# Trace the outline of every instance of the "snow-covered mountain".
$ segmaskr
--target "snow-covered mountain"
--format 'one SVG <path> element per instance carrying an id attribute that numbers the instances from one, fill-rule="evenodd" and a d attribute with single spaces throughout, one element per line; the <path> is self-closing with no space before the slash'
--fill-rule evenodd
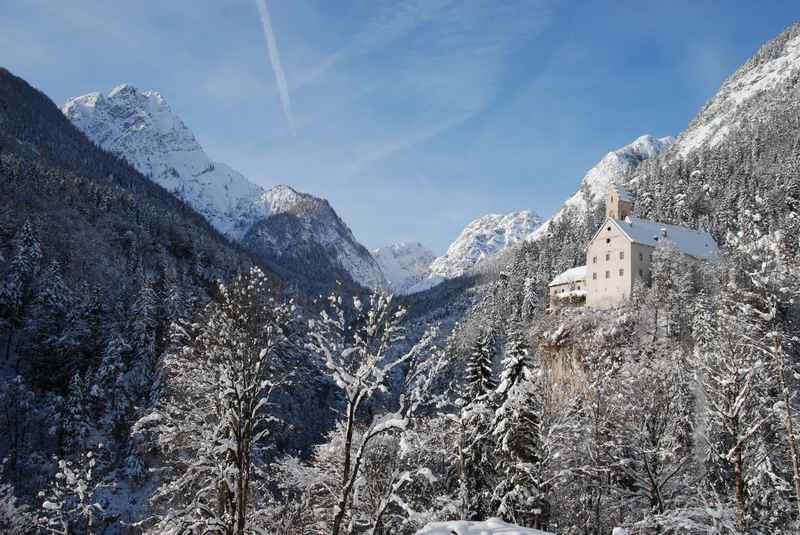
<path id="1" fill-rule="evenodd" d="M 529 238 L 535 230 L 541 223 L 541 218 L 535 213 L 531 211 L 521 211 L 504 215 L 492 214 L 480 217 L 469 224 L 449 247 L 446 254 L 436 259 L 431 265 L 431 277 L 452 278 L 460 276 L 469 271 L 484 259 L 494 256 L 516 243 Z"/>
<path id="2" fill-rule="evenodd" d="M 545 236 L 551 224 L 560 220 L 570 208 L 582 215 L 586 213 L 587 207 L 594 207 L 603 202 L 610 183 L 616 183 L 621 181 L 644 161 L 653 158 L 667 151 L 676 141 L 671 137 L 656 138 L 650 135 L 643 135 L 631 143 L 608 153 L 604 158 L 588 171 L 581 181 L 578 190 L 569 198 L 565 202 L 563 207 L 537 229 L 532 235 L 532 239 L 538 239 Z"/>
<path id="3" fill-rule="evenodd" d="M 139 91 L 131 85 L 124 84 L 114 88 L 108 95 L 94 93 L 70 99 L 62 106 L 62 112 L 97 145 L 125 159 L 140 172 L 182 199 L 200 213 L 222 233 L 234 239 L 240 239 L 254 222 L 266 216 L 260 199 L 265 191 L 226 165 L 213 161 L 207 156 L 192 132 L 170 108 L 162 95 L 154 91 Z"/>
<path id="4" fill-rule="evenodd" d="M 656 138 L 650 135 L 643 135 L 628 145 L 608 153 L 604 158 L 588 171 L 581 181 L 578 191 L 570 197 L 556 214 L 544 222 L 534 213 L 526 211 L 503 215 L 489 215 L 481 217 L 468 225 L 451 245 L 445 255 L 436 259 L 430 266 L 430 275 L 410 289 L 411 292 L 425 291 L 446 279 L 457 277 L 469 272 L 483 259 L 495 256 L 521 240 L 535 240 L 545 236 L 550 225 L 559 220 L 571 209 L 580 214 L 585 214 L 588 206 L 594 207 L 603 201 L 609 184 L 621 180 L 644 161 L 662 154 L 672 146 L 675 140 L 671 137 Z"/>
<path id="5" fill-rule="evenodd" d="M 724 82 L 717 94 L 709 101 L 679 137 L 676 143 L 676 153 L 684 157 L 700 147 L 714 148 L 739 126 L 754 119 L 763 119 L 772 111 L 765 104 L 776 99 L 776 94 L 785 94 L 793 90 L 800 72 L 800 23 L 795 23 L 779 36 L 761 47 L 757 53 Z"/>
<path id="6" fill-rule="evenodd" d="M 326 280 L 335 279 L 345 272 L 356 282 L 368 288 L 384 287 L 386 283 L 380 267 L 368 250 L 357 241 L 351 231 L 336 213 L 327 201 L 308 194 L 300 193 L 286 185 L 279 185 L 268 191 L 263 197 L 269 216 L 255 223 L 241 240 L 251 250 L 271 262 L 276 269 L 300 274 L 311 280 Z"/>
<path id="7" fill-rule="evenodd" d="M 430 274 L 430 266 L 436 257 L 433 253 L 418 242 L 401 242 L 376 249 L 371 252 L 380 266 L 390 288 L 395 294 L 406 294 L 416 285 Z"/>
<path id="8" fill-rule="evenodd" d="M 154 91 L 140 91 L 127 83 L 116 87 L 108 94 L 93 93 L 67 100 L 61 111 L 97 145 L 125 159 L 140 172 L 180 198 L 201 214 L 218 230 L 232 239 L 240 241 L 273 266 L 288 273 L 319 276 L 318 267 L 323 265 L 336 279 L 348 274 L 357 283 L 372 289 L 386 284 L 377 263 L 325 200 L 298 192 L 287 186 L 278 186 L 266 191 L 223 163 L 211 161 L 192 132 L 171 109 L 162 95 Z"/>

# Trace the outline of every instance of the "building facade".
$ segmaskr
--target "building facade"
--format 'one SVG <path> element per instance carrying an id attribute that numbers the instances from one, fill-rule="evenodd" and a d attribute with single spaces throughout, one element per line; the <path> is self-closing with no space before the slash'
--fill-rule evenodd
<path id="1" fill-rule="evenodd" d="M 586 247 L 587 264 L 570 270 L 558 276 L 549 286 L 552 304 L 554 289 L 562 290 L 564 284 L 554 284 L 570 272 L 584 274 L 585 280 L 571 280 L 570 284 L 585 287 L 585 305 L 595 308 L 611 308 L 629 299 L 637 283 L 650 285 L 652 256 L 656 247 L 671 246 L 691 257 L 700 260 L 715 261 L 718 256 L 718 246 L 708 232 L 632 217 L 633 202 L 630 196 L 624 189 L 611 185 L 608 192 L 606 207 L 606 218 Z"/>

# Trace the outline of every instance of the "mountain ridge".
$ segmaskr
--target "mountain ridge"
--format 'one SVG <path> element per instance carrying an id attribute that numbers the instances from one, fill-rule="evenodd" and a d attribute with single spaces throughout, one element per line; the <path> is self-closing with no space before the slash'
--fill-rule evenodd
<path id="1" fill-rule="evenodd" d="M 371 253 L 380 266 L 389 287 L 394 293 L 406 294 L 424 279 L 430 275 L 430 266 L 436 256 L 419 242 L 408 242 L 402 241 L 397 243 L 374 249 Z"/>
<path id="2" fill-rule="evenodd" d="M 129 83 L 115 86 L 107 95 L 96 92 L 68 99 L 61 108 L 62 113 L 97 145 L 124 159 L 143 174 L 191 206 L 224 235 L 243 244 L 274 268 L 288 276 L 314 273 L 315 278 L 323 274 L 306 263 L 320 261 L 335 274 L 328 283 L 350 278 L 359 285 L 373 289 L 384 286 L 385 280 L 377 263 L 366 248 L 358 242 L 352 232 L 326 200 L 299 192 L 284 184 L 265 190 L 225 164 L 210 159 L 191 130 L 172 110 L 163 96 L 158 91 L 140 91 Z M 298 225 L 298 233 L 286 226 L 290 219 Z"/>

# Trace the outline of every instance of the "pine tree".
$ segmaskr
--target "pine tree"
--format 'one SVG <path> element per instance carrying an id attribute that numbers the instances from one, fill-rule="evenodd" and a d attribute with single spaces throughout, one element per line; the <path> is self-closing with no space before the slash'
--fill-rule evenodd
<path id="1" fill-rule="evenodd" d="M 493 434 L 498 448 L 496 471 L 500 482 L 494 490 L 493 505 L 497 515 L 513 523 L 536 528 L 545 528 L 548 521 L 549 506 L 541 491 L 541 460 L 542 450 L 540 421 L 541 401 L 539 397 L 535 363 L 521 328 L 518 326 L 512 330 L 506 345 L 499 385 L 495 393 L 498 407 L 494 417 Z"/>
<path id="2" fill-rule="evenodd" d="M 493 331 L 490 329 L 477 338 L 473 345 L 465 367 L 465 395 L 467 400 L 474 401 L 487 395 L 495 386 L 495 381 L 493 375 L 493 364 L 496 348 L 496 339 Z"/>
<path id="3" fill-rule="evenodd" d="M 460 498 L 462 505 L 462 517 L 471 520 L 487 518 L 491 511 L 492 491 L 495 485 L 495 475 L 494 442 L 492 434 L 493 410 L 491 395 L 496 383 L 493 374 L 492 365 L 496 348 L 496 340 L 492 329 L 488 329 L 473 342 L 465 367 L 461 404 L 459 453 L 460 489 Z"/>
<path id="4" fill-rule="evenodd" d="M 68 394 L 65 401 L 63 427 L 62 451 L 66 454 L 83 452 L 88 446 L 88 440 L 90 432 L 90 421 L 89 400 L 85 382 L 79 374 L 75 373 L 70 381 Z"/>
<path id="5" fill-rule="evenodd" d="M 129 313 L 130 322 L 129 329 L 129 339 L 133 348 L 135 368 L 138 373 L 138 385 L 133 385 L 138 395 L 146 395 L 151 384 L 152 386 L 156 374 L 157 342 L 159 323 L 159 314 L 158 297 L 154 287 L 154 283 L 151 278 L 145 277 Z"/>
<path id="6" fill-rule="evenodd" d="M 69 353 L 69 348 L 64 335 L 69 326 L 75 305 L 74 295 L 63 279 L 60 265 L 56 262 L 52 262 L 47 267 L 40 278 L 37 296 L 33 303 L 26 326 L 27 342 L 24 348 L 25 363 L 29 366 L 32 378 L 36 381 L 36 385 L 51 388 L 65 388 L 68 383 L 71 372 L 66 361 Z"/>
<path id="7" fill-rule="evenodd" d="M 5 341 L 4 358 L 7 362 L 12 355 L 14 336 L 23 324 L 25 317 L 25 309 L 33 300 L 34 285 L 42 256 L 41 246 L 31 222 L 27 220 L 17 234 L 14 241 L 14 247 L 15 253 L 11 261 L 10 269 L 4 274 L 3 279 L 0 283 L 0 327 L 5 333 Z"/>

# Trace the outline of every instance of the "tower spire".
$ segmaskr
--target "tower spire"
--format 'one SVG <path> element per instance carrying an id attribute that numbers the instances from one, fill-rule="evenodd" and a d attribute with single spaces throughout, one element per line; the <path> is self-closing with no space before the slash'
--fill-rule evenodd
<path id="1" fill-rule="evenodd" d="M 611 183 L 608 189 L 606 205 L 606 217 L 613 219 L 624 219 L 633 212 L 633 200 L 631 195 L 621 186 Z"/>

